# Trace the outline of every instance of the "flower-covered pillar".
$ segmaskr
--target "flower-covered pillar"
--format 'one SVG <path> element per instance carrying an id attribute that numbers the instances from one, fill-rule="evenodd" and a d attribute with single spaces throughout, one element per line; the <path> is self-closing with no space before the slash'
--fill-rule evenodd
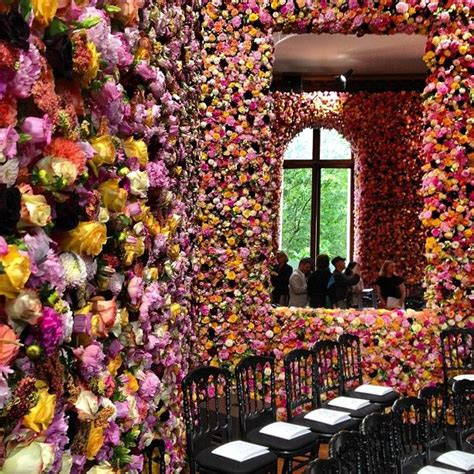
<path id="1" fill-rule="evenodd" d="M 472 315 L 474 304 L 474 154 L 472 146 L 474 139 L 472 96 L 474 81 L 472 3 L 470 10 L 468 2 L 448 2 L 446 9 L 439 12 L 429 36 L 424 59 L 431 72 L 425 92 L 425 110 L 426 128 L 424 140 L 424 150 L 426 161 L 424 168 L 423 191 L 425 206 L 421 219 L 427 229 L 426 252 L 428 263 L 426 278 L 429 291 L 428 295 L 430 306 L 451 321 L 459 321 Z"/>
<path id="2" fill-rule="evenodd" d="M 267 267 L 271 252 L 273 209 L 275 185 L 272 176 L 275 164 L 264 153 L 265 144 L 270 141 L 271 102 L 267 98 L 271 77 L 272 42 L 270 34 L 262 29 L 263 12 L 252 2 L 225 1 L 205 1 L 202 9 L 203 61 L 204 73 L 202 78 L 200 112 L 203 137 L 200 165 L 199 196 L 197 202 L 197 221 L 200 227 L 197 243 L 196 264 L 199 268 L 194 289 L 199 320 L 197 337 L 203 350 L 203 359 L 216 363 L 219 359 L 228 360 L 230 347 L 239 354 L 259 349 L 262 339 L 255 335 L 262 329 L 268 301 Z"/>

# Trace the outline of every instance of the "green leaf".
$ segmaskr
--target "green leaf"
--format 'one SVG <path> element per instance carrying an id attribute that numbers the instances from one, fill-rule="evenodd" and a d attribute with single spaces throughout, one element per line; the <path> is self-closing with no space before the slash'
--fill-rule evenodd
<path id="1" fill-rule="evenodd" d="M 74 22 L 75 27 L 78 29 L 88 29 L 93 27 L 100 23 L 101 19 L 99 16 L 95 16 L 86 19 L 81 22 Z"/>
<path id="2" fill-rule="evenodd" d="M 51 36 L 55 36 L 61 34 L 62 34 L 68 31 L 68 27 L 67 26 L 64 22 L 59 19 L 55 17 L 52 22 L 49 31 Z"/>
<path id="3" fill-rule="evenodd" d="M 26 133 L 20 133 L 18 143 L 23 144 L 21 143 L 25 143 L 31 140 L 32 138 L 32 136 Z"/>
<path id="4" fill-rule="evenodd" d="M 32 10 L 32 8 L 30 0 L 20 0 L 19 5 L 21 14 L 25 20 L 28 18 Z M 8 2 L 11 3 L 13 2 Z"/>
<path id="5" fill-rule="evenodd" d="M 121 12 L 121 8 L 114 5 L 105 5 L 104 7 L 105 11 L 111 14 L 116 13 L 117 13 Z"/>

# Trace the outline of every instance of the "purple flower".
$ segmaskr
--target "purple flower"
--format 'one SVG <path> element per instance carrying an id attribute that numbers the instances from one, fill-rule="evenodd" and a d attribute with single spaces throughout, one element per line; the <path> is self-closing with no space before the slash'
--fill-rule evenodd
<path id="1" fill-rule="evenodd" d="M 160 381 L 158 377 L 152 372 L 146 372 L 143 377 L 144 378 L 140 381 L 139 388 L 139 394 L 146 400 L 150 400 L 154 398 L 160 388 Z"/>
<path id="2" fill-rule="evenodd" d="M 29 51 L 20 51 L 19 67 L 11 86 L 14 95 L 19 98 L 26 98 L 30 95 L 32 87 L 39 78 L 41 67 L 41 56 L 36 47 L 33 43 L 30 43 Z"/>
<path id="3" fill-rule="evenodd" d="M 168 169 L 163 161 L 158 161 L 154 162 L 149 162 L 146 168 L 148 175 L 151 187 L 168 187 L 170 182 L 169 177 Z"/>
<path id="4" fill-rule="evenodd" d="M 34 144 L 40 143 L 44 143 L 49 144 L 51 140 L 52 129 L 52 125 L 47 114 L 43 118 L 31 117 L 27 117 L 24 121 L 21 127 L 23 132 L 31 136 L 29 143 Z"/>
<path id="5" fill-rule="evenodd" d="M 44 348 L 47 355 L 51 355 L 62 340 L 63 332 L 63 328 L 62 317 L 52 308 L 45 306 L 43 309 L 43 316 L 39 321 L 35 336 L 40 344 Z"/>
<path id="6" fill-rule="evenodd" d="M 2 154 L 8 158 L 11 158 L 15 156 L 17 152 L 17 143 L 19 139 L 19 135 L 18 134 L 13 127 L 12 125 L 7 128 L 0 129 L 0 156 Z"/>
<path id="7" fill-rule="evenodd" d="M 5 239 L 1 236 L 0 237 L 0 256 L 3 256 L 7 254 L 8 252 L 8 245 Z"/>

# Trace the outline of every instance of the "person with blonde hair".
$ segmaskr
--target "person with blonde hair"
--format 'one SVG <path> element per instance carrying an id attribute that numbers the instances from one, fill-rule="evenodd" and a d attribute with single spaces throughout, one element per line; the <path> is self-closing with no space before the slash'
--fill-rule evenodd
<path id="1" fill-rule="evenodd" d="M 379 298 L 381 308 L 392 309 L 404 309 L 406 294 L 406 288 L 402 277 L 396 274 L 396 267 L 394 261 L 388 260 L 383 263 L 379 275 L 375 283 L 377 294 Z"/>

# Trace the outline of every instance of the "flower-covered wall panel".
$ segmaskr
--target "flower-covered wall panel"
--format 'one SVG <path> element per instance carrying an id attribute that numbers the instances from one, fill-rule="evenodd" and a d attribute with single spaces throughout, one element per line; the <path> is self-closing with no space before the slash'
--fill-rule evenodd
<path id="1" fill-rule="evenodd" d="M 338 94 L 334 93 L 294 94 L 277 92 L 273 95 L 275 120 L 272 128 L 274 145 L 281 164 L 285 148 L 291 139 L 305 127 L 335 128 L 350 141 L 354 160 L 355 184 L 354 209 L 355 259 L 360 262 L 364 270 L 364 281 L 370 285 L 376 278 L 377 272 L 384 260 L 393 258 L 409 285 L 422 283 L 425 264 L 423 257 L 424 233 L 418 216 L 422 209 L 422 200 L 420 194 L 422 168 L 421 147 L 422 117 L 421 98 L 419 94 L 402 92 Z M 280 199 L 276 199 L 274 212 L 277 216 Z"/>
<path id="2" fill-rule="evenodd" d="M 165 439 L 168 453 L 167 462 L 170 472 L 182 466 L 184 452 L 179 383 L 187 369 L 191 329 L 190 300 L 192 217 L 188 203 L 193 200 L 194 158 L 198 138 L 194 132 L 194 84 L 200 69 L 199 46 L 195 34 L 197 19 L 192 2 L 161 1 L 71 2 L 35 0 L 3 3 L 0 9 L 0 258 L 0 416 L 1 431 L 0 470 L 7 474 L 26 469 L 36 472 L 143 472 L 144 449 L 156 435 Z"/>

